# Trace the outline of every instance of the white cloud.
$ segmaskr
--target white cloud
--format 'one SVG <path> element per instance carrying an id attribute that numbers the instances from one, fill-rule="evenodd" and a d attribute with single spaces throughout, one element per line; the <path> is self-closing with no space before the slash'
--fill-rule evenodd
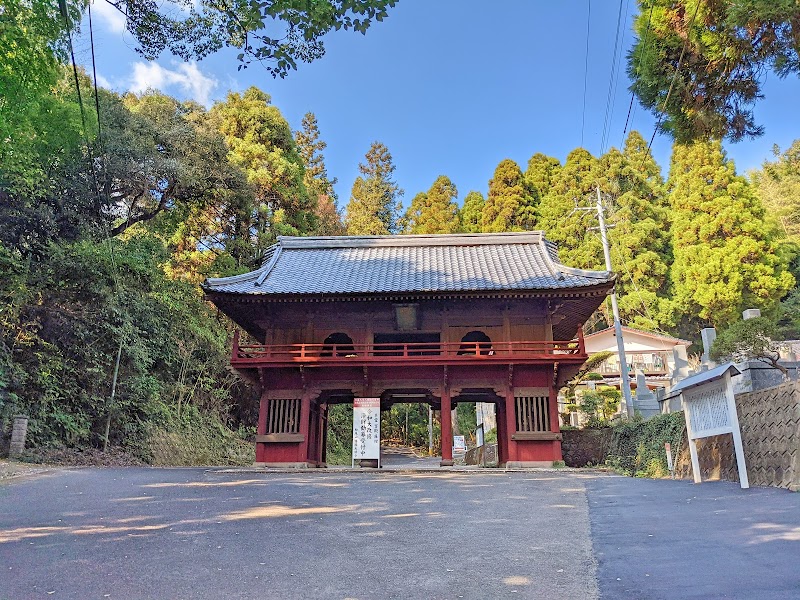
<path id="1" fill-rule="evenodd" d="M 105 24 L 109 30 L 115 33 L 123 33 L 126 29 L 126 19 L 125 15 L 104 0 L 101 0 L 97 2 L 93 2 L 93 14 L 96 14 Z"/>
<path id="2" fill-rule="evenodd" d="M 101 74 L 97 72 L 97 77 L 96 82 L 98 86 L 109 90 L 113 89 L 114 85 L 106 78 Z"/>
<path id="3" fill-rule="evenodd" d="M 175 70 L 168 69 L 155 62 L 135 62 L 128 89 L 135 93 L 142 93 L 149 89 L 158 89 L 164 91 L 171 87 L 178 87 L 184 95 L 204 105 L 208 106 L 211 102 L 211 94 L 218 85 L 218 80 L 202 73 L 194 61 L 187 63 L 174 63 Z"/>

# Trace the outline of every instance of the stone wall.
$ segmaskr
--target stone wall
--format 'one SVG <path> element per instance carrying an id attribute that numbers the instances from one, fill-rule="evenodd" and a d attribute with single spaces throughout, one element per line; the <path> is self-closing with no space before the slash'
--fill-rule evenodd
<path id="1" fill-rule="evenodd" d="M 563 438 L 561 447 L 564 463 L 569 467 L 583 467 L 589 465 L 599 465 L 605 462 L 612 435 L 612 428 L 567 430 L 562 431 Z"/>

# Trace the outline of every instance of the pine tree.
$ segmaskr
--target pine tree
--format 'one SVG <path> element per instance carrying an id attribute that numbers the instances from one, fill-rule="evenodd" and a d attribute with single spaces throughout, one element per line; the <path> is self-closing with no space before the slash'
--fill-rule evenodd
<path id="1" fill-rule="evenodd" d="M 302 120 L 302 130 L 295 132 L 295 137 L 300 155 L 305 165 L 304 183 L 309 196 L 316 204 L 314 210 L 318 221 L 315 233 L 322 235 L 343 235 L 345 231 L 338 205 L 334 186 L 337 182 L 336 178 L 329 179 L 324 160 L 323 152 L 327 145 L 320 137 L 317 120 L 315 114 L 310 112 L 305 114 Z"/>
<path id="2" fill-rule="evenodd" d="M 608 234 L 611 248 L 612 267 L 618 276 L 617 291 L 622 319 L 632 326 L 655 331 L 663 324 L 668 309 L 666 303 L 668 266 L 671 261 L 671 254 L 664 184 L 659 167 L 648 150 L 647 143 L 638 132 L 630 132 L 622 153 L 613 148 L 599 160 L 597 183 L 610 200 L 607 219 L 611 227 Z"/>
<path id="3" fill-rule="evenodd" d="M 470 191 L 465 198 L 459 214 L 462 232 L 471 233 L 478 233 L 482 231 L 482 214 L 485 203 L 485 199 L 481 193 L 477 191 Z"/>
<path id="4" fill-rule="evenodd" d="M 435 181 L 427 193 L 416 194 L 405 216 L 405 228 L 408 233 L 417 234 L 444 234 L 455 233 L 460 230 L 460 224 L 457 204 L 455 200 L 457 196 L 457 190 L 455 186 L 447 176 L 439 176 Z"/>
<path id="5" fill-rule="evenodd" d="M 579 148 L 570 152 L 564 165 L 554 173 L 550 188 L 542 198 L 539 208 L 539 227 L 544 230 L 547 238 L 559 245 L 560 259 L 569 266 L 592 269 L 605 269 L 599 236 L 586 229 L 595 224 L 584 211 L 574 211 L 576 203 L 585 205 L 588 198 L 593 198 L 596 191 L 597 160 L 585 149 Z"/>
<path id="6" fill-rule="evenodd" d="M 499 163 L 489 184 L 489 193 L 482 212 L 482 231 L 489 232 L 522 231 L 535 227 L 535 213 L 531 209 L 532 199 L 526 185 L 519 165 L 511 159 L 504 159 Z"/>
<path id="7" fill-rule="evenodd" d="M 774 233 L 765 222 L 765 212 L 753 189 L 743 177 L 736 175 L 733 163 L 727 159 L 719 141 L 701 142 L 674 145 L 668 186 L 673 219 L 671 229 L 674 257 L 671 272 L 676 323 L 685 334 L 694 335 L 699 327 L 710 325 L 722 328 L 739 319 L 743 308 L 756 307 L 769 312 L 794 284 L 794 279 L 775 251 Z"/>
<path id="8" fill-rule="evenodd" d="M 351 191 L 351 197 L 346 210 L 346 224 L 348 235 L 383 235 L 397 233 L 399 228 L 399 216 L 402 205 L 399 199 L 403 191 L 392 178 L 395 169 L 390 152 L 383 143 L 375 141 L 366 155 L 366 164 L 359 164 L 360 176 L 356 178 Z"/>

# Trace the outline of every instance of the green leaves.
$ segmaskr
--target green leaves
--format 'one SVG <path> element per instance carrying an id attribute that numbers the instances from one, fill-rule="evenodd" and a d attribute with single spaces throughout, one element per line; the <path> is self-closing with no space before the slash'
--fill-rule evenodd
<path id="1" fill-rule="evenodd" d="M 662 129 L 673 135 L 677 141 L 728 137 L 733 141 L 763 135 L 763 128 L 756 123 L 752 108 L 761 96 L 761 87 L 766 70 L 773 70 L 780 78 L 800 71 L 800 62 L 798 58 L 800 21 L 795 0 L 733 0 L 725 2 L 710 2 L 706 0 L 639 0 L 640 12 L 634 26 L 638 39 L 628 55 L 628 73 L 633 82 L 631 88 L 642 104 L 658 116 Z"/>
<path id="2" fill-rule="evenodd" d="M 323 38 L 329 32 L 344 29 L 365 34 L 374 20 L 381 21 L 388 16 L 388 9 L 396 4 L 396 0 L 267 0 L 259 2 L 251 0 L 237 0 L 232 3 L 212 1 L 192 6 L 186 16 L 176 17 L 174 11 L 151 0 L 125 0 L 114 5 L 127 17 L 127 29 L 137 40 L 140 52 L 148 59 L 154 59 L 167 50 L 185 60 L 200 59 L 225 47 L 239 48 L 240 68 L 247 67 L 253 60 L 260 61 L 273 76 L 282 78 L 297 68 L 298 62 L 309 62 L 321 58 L 325 53 Z"/>
<path id="3" fill-rule="evenodd" d="M 675 144 L 669 182 L 674 250 L 674 260 L 671 270 L 674 310 L 679 327 L 691 335 L 694 329 L 706 325 L 725 327 L 736 321 L 744 308 L 757 307 L 770 312 L 795 283 L 784 262 L 777 252 L 771 229 L 765 222 L 763 206 L 746 180 L 736 175 L 732 163 L 726 159 L 719 142 L 696 142 L 689 144 Z"/>

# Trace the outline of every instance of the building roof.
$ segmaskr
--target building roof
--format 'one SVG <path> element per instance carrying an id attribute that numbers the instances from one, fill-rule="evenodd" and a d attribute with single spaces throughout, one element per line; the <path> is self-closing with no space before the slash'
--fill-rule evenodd
<path id="1" fill-rule="evenodd" d="M 692 341 L 661 334 L 655 333 L 622 325 L 623 333 L 633 333 L 672 343 L 675 345 L 684 345 L 688 346 L 692 344 Z M 615 329 L 613 326 L 590 334 L 585 335 L 585 339 L 609 334 L 615 336 Z"/>
<path id="2" fill-rule="evenodd" d="M 206 279 L 202 287 L 207 293 L 269 297 L 335 295 L 339 296 L 362 295 L 492 292 L 595 291 L 590 288 L 608 288 L 614 283 L 614 274 L 606 271 L 589 271 L 567 267 L 559 262 L 556 246 L 544 238 L 543 232 L 430 235 L 314 237 L 279 237 L 277 244 L 271 247 L 262 266 L 253 272 L 231 277 Z"/>

